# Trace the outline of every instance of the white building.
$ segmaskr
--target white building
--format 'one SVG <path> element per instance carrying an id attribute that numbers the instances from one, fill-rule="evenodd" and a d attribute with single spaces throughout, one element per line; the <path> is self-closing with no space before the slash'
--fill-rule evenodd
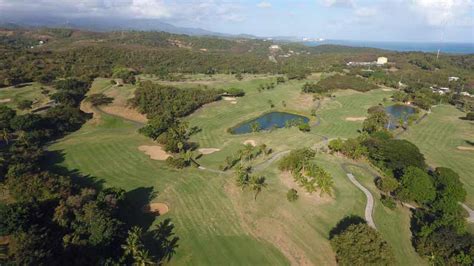
<path id="1" fill-rule="evenodd" d="M 379 65 L 383 65 L 388 63 L 388 58 L 384 57 L 378 57 L 377 60 L 377 64 Z"/>
<path id="2" fill-rule="evenodd" d="M 280 50 L 281 49 L 279 45 L 272 45 L 268 48 L 271 50 L 275 50 L 273 51 Z"/>
<path id="3" fill-rule="evenodd" d="M 458 81 L 459 79 L 459 77 L 451 76 L 453 77 L 448 77 L 448 80 L 449 82 L 454 81 Z"/>

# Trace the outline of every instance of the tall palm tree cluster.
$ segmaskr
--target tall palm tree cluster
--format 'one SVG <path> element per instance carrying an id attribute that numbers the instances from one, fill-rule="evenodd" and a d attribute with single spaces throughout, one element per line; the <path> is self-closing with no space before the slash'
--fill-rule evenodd
<path id="1" fill-rule="evenodd" d="M 263 189 L 267 187 L 266 178 L 262 176 L 251 175 L 251 167 L 245 166 L 240 165 L 237 170 L 236 173 L 236 184 L 243 190 L 248 187 L 255 193 L 254 195 L 254 199 L 255 201 L 258 195 Z"/>
<path id="2" fill-rule="evenodd" d="M 309 193 L 316 192 L 319 187 L 320 195 L 326 194 L 332 197 L 332 191 L 333 181 L 331 175 L 322 168 L 317 165 L 313 162 L 307 162 L 302 165 L 301 169 L 297 169 L 296 171 L 293 171 L 293 176 L 295 181 Z"/>

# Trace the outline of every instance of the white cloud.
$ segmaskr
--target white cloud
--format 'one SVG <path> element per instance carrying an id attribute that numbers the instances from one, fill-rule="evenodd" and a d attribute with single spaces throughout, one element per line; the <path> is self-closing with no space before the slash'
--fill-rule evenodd
<path id="1" fill-rule="evenodd" d="M 266 1 L 263 1 L 259 3 L 258 2 L 257 7 L 262 8 L 270 8 L 272 7 L 271 3 Z"/>
<path id="2" fill-rule="evenodd" d="M 447 24 L 451 24 L 452 25 L 460 22 L 461 21 L 466 21 L 466 19 L 472 18 L 474 4 L 473 0 L 411 0 L 411 8 L 425 19 L 428 24 L 432 26 L 443 26 Z"/>
<path id="3" fill-rule="evenodd" d="M 354 1 L 352 0 L 322 0 L 324 5 L 328 7 L 346 7 L 351 8 L 355 6 Z"/>

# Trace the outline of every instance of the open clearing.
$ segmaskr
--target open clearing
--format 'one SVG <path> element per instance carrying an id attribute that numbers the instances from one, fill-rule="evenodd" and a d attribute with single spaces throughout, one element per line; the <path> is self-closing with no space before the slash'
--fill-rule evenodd
<path id="1" fill-rule="evenodd" d="M 269 132 L 261 132 L 238 135 L 228 134 L 227 129 L 241 122 L 258 116 L 265 111 L 289 111 L 310 117 L 310 107 L 300 104 L 302 97 L 300 91 L 305 81 L 291 81 L 278 85 L 273 90 L 259 92 L 255 89 L 261 84 L 275 81 L 276 77 L 260 76 L 238 82 L 231 76 L 217 76 L 210 84 L 220 89 L 223 84 L 244 89 L 246 96 L 238 98 L 239 105 L 230 105 L 228 101 L 220 101 L 206 105 L 184 119 L 192 126 L 198 126 L 203 130 L 192 136 L 191 141 L 215 151 L 199 158 L 199 163 L 205 166 L 206 170 L 191 167 L 181 170 L 170 169 L 164 161 L 150 160 L 149 149 L 162 150 L 153 142 L 137 132 L 137 123 L 104 113 L 100 114 L 101 123 L 88 122 L 79 130 L 54 143 L 50 148 L 59 163 L 69 169 L 77 169 L 80 173 L 100 182 L 104 182 L 104 186 L 115 186 L 123 188 L 133 195 L 158 193 L 151 201 L 173 207 L 164 217 L 171 219 L 176 226 L 176 233 L 180 238 L 179 246 L 171 263 L 178 265 L 223 265 L 231 261 L 237 265 L 336 265 L 334 254 L 328 240 L 328 232 L 344 216 L 352 214 L 363 216 L 366 203 L 365 195 L 347 179 L 346 173 L 340 166 L 345 159 L 323 153 L 316 154 L 316 162 L 334 177 L 334 197 L 306 195 L 302 188 L 295 187 L 301 196 L 298 201 L 291 203 L 285 199 L 292 180 L 282 180 L 282 174 L 277 168 L 279 154 L 285 154 L 288 150 L 325 143 L 324 136 L 346 138 L 356 136 L 360 124 L 345 120 L 346 117 L 361 117 L 366 115 L 367 108 L 379 103 L 392 93 L 379 90 L 363 93 L 348 91 L 334 92 L 336 98 L 323 100 L 319 112 L 321 123 L 306 134 L 295 128 L 284 128 Z M 398 265 L 419 265 L 424 263 L 413 250 L 410 242 L 409 211 L 399 207 L 395 211 L 387 210 L 380 204 L 375 186 L 355 169 L 353 173 L 360 182 L 371 191 L 375 199 L 374 219 L 378 229 L 401 257 Z M 232 172 L 207 171 L 219 168 L 226 156 L 235 155 L 243 143 L 254 145 L 265 144 L 274 151 L 271 155 L 261 156 L 253 162 L 255 174 L 266 177 L 268 187 L 260 193 L 255 202 L 253 192 L 247 190 L 243 191 L 235 186 Z M 110 87 L 110 80 L 98 79 L 94 84 L 95 93 L 115 89 Z M 125 99 L 129 98 L 134 89 L 128 86 L 128 91 L 120 91 Z M 157 216 L 154 223 L 162 221 L 163 217 Z M 268 100 L 276 104 L 274 108 L 269 107 Z M 186 82 L 181 82 L 181 86 L 186 86 Z"/>
<path id="2" fill-rule="evenodd" d="M 457 148 L 458 150 L 467 151 L 474 151 L 474 147 L 459 146 Z"/>

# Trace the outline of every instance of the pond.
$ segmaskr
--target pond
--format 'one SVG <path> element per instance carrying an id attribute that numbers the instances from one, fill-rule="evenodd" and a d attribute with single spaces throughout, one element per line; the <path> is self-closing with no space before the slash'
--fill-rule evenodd
<path id="1" fill-rule="evenodd" d="M 385 109 L 387 113 L 390 117 L 390 121 L 388 127 L 390 129 L 395 129 L 399 123 L 401 117 L 405 123 L 411 115 L 416 113 L 416 108 L 407 105 L 403 105 L 397 104 L 398 105 L 394 105 L 386 107 Z"/>
<path id="2" fill-rule="evenodd" d="M 230 132 L 233 134 L 241 134 L 250 133 L 254 131 L 254 127 L 258 124 L 259 130 L 268 130 L 276 128 L 281 128 L 285 127 L 289 123 L 299 123 L 301 121 L 305 123 L 309 122 L 309 118 L 299 115 L 283 112 L 271 112 L 261 115 L 261 116 L 246 122 L 239 124 L 231 129 Z"/>

